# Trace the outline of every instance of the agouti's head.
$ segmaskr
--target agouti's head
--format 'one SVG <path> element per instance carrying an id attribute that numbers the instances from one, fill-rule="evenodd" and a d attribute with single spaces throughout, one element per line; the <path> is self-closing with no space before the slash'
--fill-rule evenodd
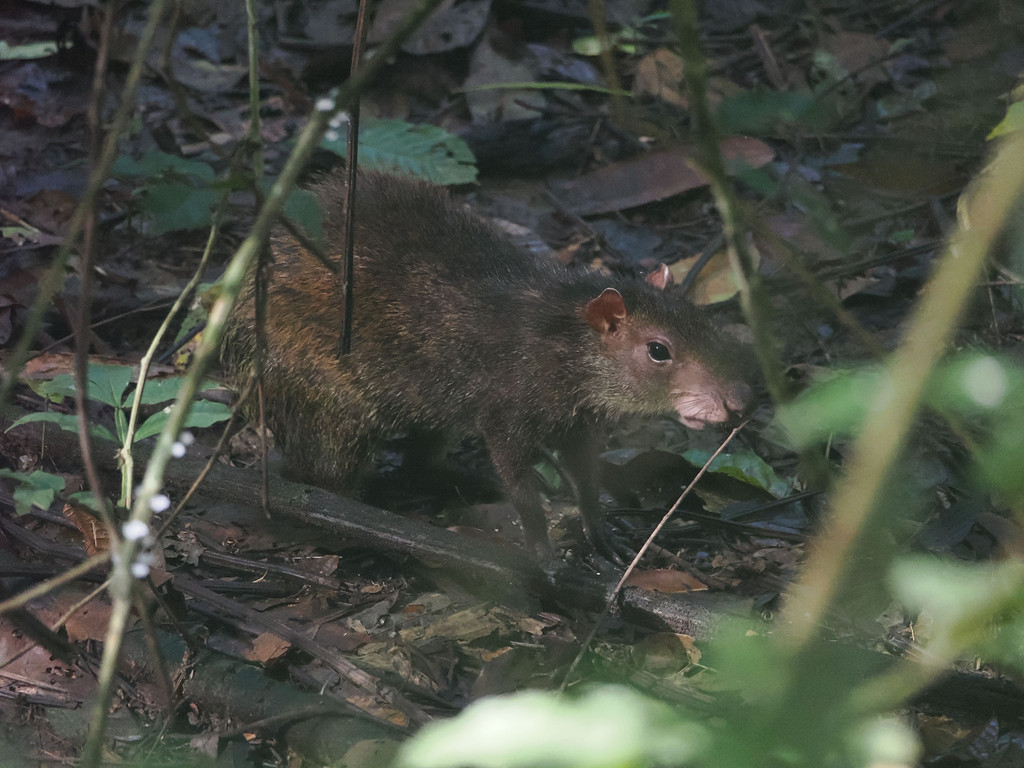
<path id="1" fill-rule="evenodd" d="M 582 308 L 582 317 L 599 337 L 605 359 L 612 368 L 604 394 L 610 406 L 623 412 L 646 413 L 675 411 L 681 421 L 690 428 L 700 429 L 709 424 L 735 422 L 750 408 L 754 398 L 752 385 L 754 361 L 751 351 L 714 326 L 700 309 L 681 299 L 674 299 L 660 295 L 671 282 L 670 271 L 663 265 L 646 279 L 656 289 L 647 301 L 637 301 L 637 306 L 630 308 L 620 291 L 609 287 Z"/>

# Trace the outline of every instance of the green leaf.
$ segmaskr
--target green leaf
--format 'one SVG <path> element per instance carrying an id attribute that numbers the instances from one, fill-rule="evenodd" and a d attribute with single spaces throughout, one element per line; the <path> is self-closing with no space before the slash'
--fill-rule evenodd
<path id="1" fill-rule="evenodd" d="M 20 45 L 10 45 L 4 41 L 0 40 L 0 60 L 24 60 L 44 58 L 54 55 L 59 51 L 56 42 L 50 41 L 37 42 Z"/>
<path id="2" fill-rule="evenodd" d="M 79 491 L 69 496 L 68 499 L 76 504 L 87 508 L 94 512 L 99 513 L 100 511 L 97 504 L 96 495 L 90 491 Z"/>
<path id="3" fill-rule="evenodd" d="M 323 227 L 323 215 L 314 194 L 308 190 L 300 189 L 294 189 L 287 197 L 284 206 L 285 215 L 294 222 L 311 238 L 324 248 L 325 242 Z"/>
<path id="4" fill-rule="evenodd" d="M 144 384 L 142 397 L 140 403 L 144 405 L 152 405 L 167 402 L 175 399 L 183 378 L 179 376 L 167 377 L 169 378 L 148 380 Z M 137 393 L 133 392 L 130 396 L 125 398 L 125 404 L 130 405 L 134 403 L 134 398 Z"/>
<path id="5" fill-rule="evenodd" d="M 126 442 L 128 427 L 128 423 L 127 410 L 122 408 L 116 408 L 114 414 L 115 429 L 117 436 L 117 442 L 123 446 Z"/>
<path id="6" fill-rule="evenodd" d="M 144 387 L 141 403 L 149 405 L 167 402 L 176 399 L 184 378 L 180 376 L 173 376 L 168 378 L 147 380 Z M 216 385 L 208 381 L 201 389 L 207 389 Z M 127 398 L 128 403 L 133 402 L 133 398 Z"/>
<path id="7" fill-rule="evenodd" d="M 60 404 L 65 398 L 74 397 L 74 377 L 70 374 L 59 374 L 49 381 L 31 380 L 26 382 L 33 392 L 55 404 Z"/>
<path id="8" fill-rule="evenodd" d="M 785 496 L 792 490 L 790 482 L 779 477 L 771 467 L 752 451 L 743 451 L 732 454 L 720 454 L 710 465 L 708 471 L 729 476 L 748 484 L 762 489 L 779 498 Z M 702 467 L 713 452 L 700 449 L 691 449 L 683 454 L 684 458 L 696 467 Z"/>
<path id="9" fill-rule="evenodd" d="M 28 242 L 38 242 L 40 239 L 40 231 L 34 228 L 22 226 L 0 226 L 0 237 L 14 241 L 16 245 L 21 246 Z M 3 41 L 0 41 L 1 46 Z"/>
<path id="10" fill-rule="evenodd" d="M 154 234 L 160 234 L 172 231 L 202 228 L 210 224 L 213 209 L 219 197 L 219 191 L 208 187 L 198 187 L 188 183 L 170 182 L 148 186 L 143 201 L 143 209 L 152 216 Z"/>
<path id="11" fill-rule="evenodd" d="M 852 434 L 860 424 L 871 402 L 878 398 L 883 376 L 877 369 L 867 368 L 858 371 L 840 372 L 828 379 L 814 384 L 790 403 L 780 407 L 775 418 L 787 433 L 796 449 L 804 449 L 825 441 L 833 436 Z"/>
<path id="12" fill-rule="evenodd" d="M 16 481 L 18 485 L 13 494 L 17 515 L 23 515 L 29 513 L 33 506 L 45 510 L 51 505 L 56 495 L 64 489 L 65 478 L 38 470 L 28 474 L 17 472 L 7 469 L 0 469 L 0 477 L 5 477 Z"/>
<path id="13" fill-rule="evenodd" d="M 1012 103 L 1008 108 L 1007 112 L 1003 120 L 995 126 L 987 137 L 990 140 L 1011 133 L 1024 130 L 1024 101 Z"/>
<path id="14" fill-rule="evenodd" d="M 113 166 L 113 175 L 132 177 L 144 177 L 144 184 L 161 175 L 173 175 L 209 182 L 216 178 L 210 165 L 202 161 L 187 159 L 152 149 L 138 160 L 125 156 L 118 157 Z"/>
<path id="15" fill-rule="evenodd" d="M 207 401 L 199 401 L 194 404 L 184 425 L 185 428 L 204 428 L 225 420 L 231 417 L 231 409 L 224 404 Z M 136 432 L 135 439 L 137 441 L 159 434 L 163 429 L 169 418 L 171 405 L 148 418 Z"/>
<path id="16" fill-rule="evenodd" d="M 443 185 L 472 183 L 476 181 L 477 173 L 474 156 L 466 143 L 458 137 L 432 125 L 417 125 L 398 120 L 378 120 L 366 124 L 360 131 L 359 146 L 359 167 L 370 168 L 416 176 Z M 323 147 L 344 157 L 346 153 L 345 136 L 328 134 L 322 142 Z"/>
<path id="17" fill-rule="evenodd" d="M 430 723 L 401 748 L 396 764 L 401 768 L 455 768 L 470 765 L 480 768 L 530 768 L 541 765 L 550 768 L 617 768 L 652 765 L 683 765 L 695 757 L 709 743 L 704 725 L 683 719 L 669 706 L 645 697 L 626 687 L 609 685 L 590 689 L 577 700 L 539 691 L 491 697 L 473 703 L 454 719 Z"/>
<path id="18" fill-rule="evenodd" d="M 723 134 L 774 135 L 780 127 L 794 125 L 811 128 L 819 122 L 814 95 L 809 91 L 781 92 L 766 88 L 758 88 L 730 96 L 722 101 L 717 110 L 717 115 Z"/>
<path id="19" fill-rule="evenodd" d="M 126 365 L 104 364 L 95 364 L 88 367 L 89 389 L 88 398 L 118 408 L 124 404 L 124 394 L 130 383 L 132 374 L 132 368 Z"/>
<path id="20" fill-rule="evenodd" d="M 930 627 L 930 636 L 925 643 L 925 651 L 933 650 L 941 657 L 951 658 L 966 649 L 992 660 L 1015 665 L 1018 671 L 1024 673 L 1024 563 L 1013 559 L 996 563 L 964 563 L 914 556 L 899 560 L 893 566 L 890 577 L 896 595 L 910 608 L 921 611 L 927 620 L 921 625 Z"/>
<path id="21" fill-rule="evenodd" d="M 26 415 L 18 419 L 9 427 L 7 431 L 21 424 L 39 422 L 52 423 L 64 430 L 76 434 L 78 433 L 78 424 L 77 417 L 73 414 L 69 414 L 49 412 L 41 412 Z M 93 424 L 90 428 L 90 435 L 98 439 L 117 442 L 113 434 L 107 429 L 101 425 Z"/>

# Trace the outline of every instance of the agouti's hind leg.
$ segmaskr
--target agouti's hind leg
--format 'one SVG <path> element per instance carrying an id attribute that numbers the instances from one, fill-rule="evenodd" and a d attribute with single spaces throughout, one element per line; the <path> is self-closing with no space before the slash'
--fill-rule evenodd
<path id="1" fill-rule="evenodd" d="M 504 439 L 492 439 L 489 432 L 485 439 L 494 467 L 503 483 L 508 500 L 514 505 L 519 515 L 527 548 L 541 560 L 549 560 L 553 558 L 553 551 L 548 532 L 547 519 L 533 472 L 531 459 L 533 455 L 511 445 Z"/>

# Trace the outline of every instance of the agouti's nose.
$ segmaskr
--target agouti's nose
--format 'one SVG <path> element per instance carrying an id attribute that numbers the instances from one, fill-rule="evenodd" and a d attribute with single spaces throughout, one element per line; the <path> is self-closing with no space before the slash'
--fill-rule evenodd
<path id="1" fill-rule="evenodd" d="M 728 426 L 736 426 L 752 413 L 756 408 L 758 404 L 757 392 L 751 384 L 741 381 L 733 384 L 726 395 L 725 406 L 729 414 L 727 422 Z"/>

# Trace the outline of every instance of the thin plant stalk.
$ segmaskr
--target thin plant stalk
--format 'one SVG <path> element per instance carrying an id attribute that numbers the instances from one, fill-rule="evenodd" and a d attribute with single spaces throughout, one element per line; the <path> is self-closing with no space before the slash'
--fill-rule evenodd
<path id="1" fill-rule="evenodd" d="M 788 387 L 778 360 L 776 340 L 770 328 L 768 299 L 746 238 L 746 229 L 742 220 L 742 207 L 727 176 L 719 145 L 718 131 L 707 101 L 706 86 L 707 64 L 701 53 L 695 0 L 672 0 L 670 7 L 684 63 L 684 78 L 689 92 L 691 129 L 697 150 L 698 165 L 708 180 L 722 223 L 724 237 L 733 272 L 740 285 L 740 301 L 745 317 L 754 337 L 754 347 L 770 393 L 777 403 L 788 399 Z"/>
<path id="2" fill-rule="evenodd" d="M 189 282 L 179 294 L 154 336 L 140 361 L 137 384 L 130 413 L 124 442 L 119 452 L 122 462 L 122 484 L 120 505 L 125 508 L 130 507 L 134 475 L 134 458 L 131 448 L 133 443 L 144 390 L 149 368 L 173 320 L 200 281 L 204 273 L 219 231 L 219 221 L 225 209 L 226 193 L 211 225 L 206 246 L 201 257 L 200 262 Z"/>

